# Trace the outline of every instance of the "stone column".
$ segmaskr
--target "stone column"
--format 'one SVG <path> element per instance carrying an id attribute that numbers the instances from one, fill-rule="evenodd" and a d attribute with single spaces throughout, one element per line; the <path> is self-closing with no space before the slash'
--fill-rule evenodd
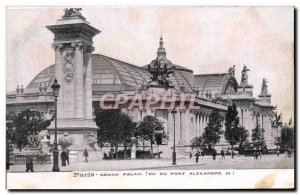
<path id="1" fill-rule="evenodd" d="M 131 141 L 132 145 L 131 150 L 131 159 L 136 159 L 136 147 L 137 141 L 135 137 L 131 137 Z"/>
<path id="2" fill-rule="evenodd" d="M 93 110 L 92 105 L 92 52 L 94 51 L 94 47 L 90 46 L 87 46 L 86 52 L 87 58 L 87 64 L 84 71 L 85 71 L 83 74 L 84 83 L 85 99 L 84 101 L 85 105 L 85 118 L 90 119 L 92 119 L 93 114 L 92 111 Z"/>
<path id="3" fill-rule="evenodd" d="M 204 124 L 203 131 L 207 125 L 207 117 L 205 112 L 204 117 Z"/>
<path id="4" fill-rule="evenodd" d="M 64 84 L 63 86 L 62 83 L 63 81 L 64 83 L 63 74 L 63 59 L 62 50 L 63 44 L 59 43 L 54 43 L 53 42 L 52 47 L 55 51 L 55 74 L 56 78 L 60 84 L 61 85 L 61 89 L 59 90 L 63 91 Z M 57 106 L 58 108 L 63 109 L 63 99 L 64 93 L 60 93 L 58 97 Z M 64 117 L 63 113 L 65 112 L 57 112 L 58 118 L 62 118 Z M 49 84 L 52 85 L 53 83 Z"/>
<path id="5" fill-rule="evenodd" d="M 84 112 L 83 105 L 83 96 L 84 98 L 83 89 L 83 47 L 81 42 L 74 42 L 70 45 L 75 48 L 75 73 L 76 71 L 75 78 L 75 118 L 83 118 L 83 110 Z"/>
<path id="6" fill-rule="evenodd" d="M 195 124 L 196 122 L 195 127 L 196 125 L 195 130 L 195 137 L 198 137 L 199 133 L 198 122 L 198 115 L 199 114 L 195 113 Z"/>

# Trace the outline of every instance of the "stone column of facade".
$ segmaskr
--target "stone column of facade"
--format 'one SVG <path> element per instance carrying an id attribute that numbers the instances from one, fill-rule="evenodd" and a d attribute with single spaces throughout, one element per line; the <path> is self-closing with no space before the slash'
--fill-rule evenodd
<path id="1" fill-rule="evenodd" d="M 131 159 L 136 159 L 136 147 L 137 141 L 135 137 L 131 137 L 131 144 L 132 142 L 131 149 Z"/>
<path id="2" fill-rule="evenodd" d="M 186 143 L 190 143 L 191 137 L 190 132 L 191 128 L 190 117 L 190 112 L 191 111 L 187 110 L 184 112 L 184 116 L 183 118 L 185 126 L 184 132 L 185 140 L 186 138 Z"/>
<path id="3" fill-rule="evenodd" d="M 88 101 L 91 99 L 92 99 L 92 52 L 94 51 L 94 47 L 90 46 L 88 46 L 86 50 L 87 50 L 86 54 L 87 62 L 86 62 L 87 64 L 85 68 L 85 72 L 86 71 L 83 76 L 84 78 L 84 86 L 85 96 L 84 103 L 86 104 L 84 116 L 85 118 L 90 119 L 92 118 L 93 114 L 93 113 L 89 111 L 92 110 L 92 101 Z"/>
<path id="4" fill-rule="evenodd" d="M 198 113 L 195 113 L 196 127 L 196 135 L 194 136 L 198 137 L 199 135 L 199 117 Z"/>
<path id="5" fill-rule="evenodd" d="M 182 119 L 182 111 L 179 111 L 179 125 L 180 123 L 179 130 L 179 139 L 182 140 L 183 138 L 182 134 L 183 132 Z"/>
<path id="6" fill-rule="evenodd" d="M 181 118 L 182 126 L 182 136 L 183 142 L 184 144 L 188 144 L 190 143 L 189 140 L 188 141 L 186 134 L 187 136 L 187 131 L 186 133 L 187 128 L 186 117 L 185 119 L 186 112 L 184 111 L 182 111 L 182 117 L 181 115 L 182 119 Z"/>
<path id="7" fill-rule="evenodd" d="M 199 114 L 200 117 L 200 121 L 199 119 L 200 125 L 200 137 L 203 133 L 203 116 L 201 112 L 200 115 Z"/>
<path id="8" fill-rule="evenodd" d="M 74 42 L 70 45 L 74 48 L 75 52 L 75 94 L 75 118 L 83 118 L 83 114 L 84 110 L 83 105 L 84 94 L 83 87 L 83 65 L 84 67 L 83 60 L 83 47 L 81 42 Z"/>
<path id="9" fill-rule="evenodd" d="M 57 69 L 62 72 L 62 78 L 60 82 L 61 87 L 59 96 L 63 94 L 63 98 L 62 102 L 59 102 L 60 99 L 58 99 L 58 103 L 63 106 L 62 107 L 58 107 L 58 113 L 63 112 L 63 119 L 74 119 L 75 117 L 75 95 L 74 90 L 75 92 L 74 71 L 74 60 L 75 62 L 74 55 L 74 49 L 70 46 L 72 45 L 66 43 L 62 49 L 62 57 L 63 59 L 61 67 L 63 68 L 59 69 L 61 70 Z M 73 69 L 71 74 L 71 71 L 67 72 L 67 70 L 66 72 L 68 60 L 70 65 L 71 63 L 73 67 L 69 70 Z M 58 123 L 59 127 L 60 123 Z M 58 120 L 60 119 L 59 117 Z"/>
<path id="10" fill-rule="evenodd" d="M 59 82 L 63 82 L 63 72 L 60 70 L 64 69 L 62 68 L 63 64 L 63 59 L 62 50 L 63 44 L 61 43 L 53 43 L 52 46 L 55 52 L 55 74 L 58 81 Z M 62 92 L 58 97 L 57 107 L 60 107 L 58 108 L 63 109 L 63 103 L 64 95 Z M 58 112 L 57 115 L 58 118 L 62 118 L 64 117 L 63 114 L 65 112 Z M 63 87 L 62 85 L 61 88 Z"/>
<path id="11" fill-rule="evenodd" d="M 191 132 L 191 134 L 192 140 L 195 136 L 196 132 L 195 127 L 196 121 L 195 114 L 193 113 L 191 113 L 191 117 L 192 121 L 191 126 L 192 124 Z"/>
<path id="12" fill-rule="evenodd" d="M 251 125 L 251 129 L 249 129 L 249 141 L 252 142 L 252 131 L 256 126 L 256 117 L 254 113 L 253 112 L 252 110 L 250 114 L 252 115 L 250 115 L 251 117 L 251 121 L 250 119 Z"/>
<path id="13" fill-rule="evenodd" d="M 243 124 L 244 128 L 250 132 L 251 130 L 251 120 L 250 122 L 251 118 L 251 114 L 249 109 L 244 109 L 243 112 L 243 117 L 244 121 Z"/>
<path id="14" fill-rule="evenodd" d="M 205 112 L 204 119 L 204 126 L 203 131 L 207 125 L 207 114 Z"/>
<path id="15" fill-rule="evenodd" d="M 172 133 L 173 123 L 173 116 L 171 112 L 171 110 L 169 110 L 168 113 L 168 125 L 167 134 L 168 142 L 168 146 L 171 147 L 171 144 L 173 143 L 171 143 L 173 138 L 172 135 L 173 137 Z"/>
<path id="16" fill-rule="evenodd" d="M 270 142 L 272 146 L 275 146 L 275 141 L 274 143 L 275 137 L 274 139 L 275 135 L 274 137 L 274 131 L 273 133 L 274 129 L 272 127 L 271 114 L 271 112 L 268 117 L 268 124 L 270 135 L 269 133 L 270 138 Z"/>
<path id="17" fill-rule="evenodd" d="M 197 122 L 198 128 L 197 133 L 198 131 L 197 135 L 199 138 L 200 134 L 200 116 L 199 111 L 197 114 L 198 118 L 197 116 L 198 120 Z"/>
<path id="18" fill-rule="evenodd" d="M 180 112 L 178 111 L 175 115 L 175 136 L 176 134 L 175 140 L 175 144 L 178 145 L 180 138 Z"/>

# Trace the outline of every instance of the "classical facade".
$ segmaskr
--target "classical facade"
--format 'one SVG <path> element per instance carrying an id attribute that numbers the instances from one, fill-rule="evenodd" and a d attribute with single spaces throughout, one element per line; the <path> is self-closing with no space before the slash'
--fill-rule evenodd
<path id="1" fill-rule="evenodd" d="M 61 86 L 58 102 L 58 136 L 62 136 L 65 131 L 75 137 L 74 149 L 81 150 L 86 146 L 86 140 L 91 134 L 96 132 L 97 128 L 92 119 L 92 104 L 98 104 L 106 106 L 113 102 L 115 108 L 120 108 L 129 113 L 136 122 L 141 120 L 147 115 L 154 115 L 164 122 L 167 138 L 164 142 L 164 150 L 170 150 L 165 152 L 171 154 L 171 149 L 173 145 L 175 124 L 175 144 L 182 153 L 189 152 L 191 140 L 196 136 L 201 135 L 208 122 L 209 114 L 216 108 L 224 118 L 228 104 L 233 103 L 237 104 L 240 120 L 240 125 L 246 128 L 249 132 L 251 141 L 251 131 L 258 123 L 265 131 L 264 135 L 268 148 L 274 147 L 277 134 L 271 123 L 274 108 L 271 103 L 271 96 L 267 89 L 267 80 L 263 79 L 261 93 L 258 98 L 253 97 L 253 86 L 248 83 L 248 68 L 244 65 L 240 84 L 235 78 L 235 66 L 229 68 L 228 72 L 216 74 L 207 74 L 199 75 L 193 74 L 193 70 L 188 69 L 183 66 L 175 64 L 167 59 L 166 50 L 161 36 L 156 58 L 147 65 L 143 66 L 136 66 L 111 57 L 91 53 L 94 51 L 92 39 L 100 31 L 90 25 L 77 9 L 67 9 L 64 16 L 54 25 L 46 26 L 54 35 L 54 41 L 53 46 L 55 54 L 55 63 L 42 71 L 24 88 L 17 86 L 15 91 L 8 92 L 6 96 L 7 114 L 19 113 L 23 110 L 35 107 L 40 111 L 52 115 L 54 111 L 54 99 L 52 93 L 51 85 L 56 76 Z M 158 98 L 156 102 L 151 104 L 150 107 L 144 106 L 144 101 L 154 93 Z M 125 104 L 116 104 L 117 99 L 121 94 L 129 96 L 129 101 Z M 155 66 L 165 71 L 164 76 L 156 79 L 154 72 L 156 71 Z M 173 115 L 170 105 L 173 101 L 177 113 Z M 131 105 L 132 101 L 142 101 L 142 106 Z M 219 145 L 223 147 L 227 145 L 223 137 Z M 53 125 L 48 129 L 52 133 Z"/>

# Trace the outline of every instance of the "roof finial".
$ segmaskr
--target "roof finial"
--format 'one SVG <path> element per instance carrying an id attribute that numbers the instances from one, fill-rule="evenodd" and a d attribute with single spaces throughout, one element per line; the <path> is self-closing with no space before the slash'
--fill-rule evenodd
<path id="1" fill-rule="evenodd" d="M 164 41 L 163 43 L 163 38 L 161 34 L 159 45 L 159 47 L 157 51 L 157 57 L 158 59 L 165 58 L 166 57 L 166 53 L 165 49 L 163 45 Z"/>
<path id="2" fill-rule="evenodd" d="M 160 48 L 163 48 L 163 38 L 161 34 L 160 39 Z"/>

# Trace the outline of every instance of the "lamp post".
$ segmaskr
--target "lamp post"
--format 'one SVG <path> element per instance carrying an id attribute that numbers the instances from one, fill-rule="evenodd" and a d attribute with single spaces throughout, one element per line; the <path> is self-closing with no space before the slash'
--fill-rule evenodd
<path id="1" fill-rule="evenodd" d="M 175 115 L 177 112 L 174 108 L 174 110 L 170 112 L 173 114 L 174 126 L 174 136 L 173 149 L 173 153 L 172 158 L 173 156 L 172 160 L 173 159 L 172 165 L 176 165 L 176 157 L 175 142 Z"/>
<path id="2" fill-rule="evenodd" d="M 59 93 L 60 85 L 58 83 L 56 78 L 55 77 L 54 82 L 51 86 L 55 100 L 55 133 L 54 144 L 53 157 L 53 167 L 52 172 L 59 172 L 58 160 L 58 156 L 57 139 L 57 98 Z"/>

